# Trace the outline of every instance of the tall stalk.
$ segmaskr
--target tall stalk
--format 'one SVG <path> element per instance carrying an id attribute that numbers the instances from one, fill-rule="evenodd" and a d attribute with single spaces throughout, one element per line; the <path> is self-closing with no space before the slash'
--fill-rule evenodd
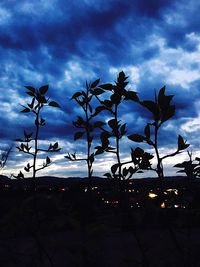
<path id="1" fill-rule="evenodd" d="M 91 191 L 92 178 L 93 170 L 93 165 L 95 158 L 95 154 L 92 147 L 94 136 L 94 132 L 96 128 L 103 127 L 104 123 L 100 121 L 95 121 L 95 117 L 96 115 L 92 105 L 93 105 L 94 96 L 103 93 L 103 90 L 98 87 L 100 80 L 99 78 L 90 84 L 86 83 L 86 87 L 85 91 L 79 91 L 75 93 L 72 97 L 81 108 L 84 116 L 78 116 L 76 120 L 72 124 L 79 130 L 74 135 L 74 141 L 85 137 L 86 143 L 86 156 L 82 158 L 77 157 L 76 153 L 69 153 L 65 158 L 72 161 L 85 161 L 87 166 L 88 188 L 89 191 Z"/>
<path id="2" fill-rule="evenodd" d="M 33 159 L 33 179 L 35 183 L 35 191 L 36 189 L 36 185 L 37 187 L 36 180 L 36 163 L 38 151 L 38 144 L 39 128 L 39 118 L 41 106 L 41 104 L 39 104 L 38 111 L 36 114 L 36 118 L 35 123 L 36 131 L 35 136 L 34 149 L 35 151 Z"/>
<path id="3" fill-rule="evenodd" d="M 60 107 L 58 103 L 54 101 L 49 101 L 49 98 L 45 97 L 48 90 L 48 84 L 39 88 L 38 90 L 33 87 L 29 86 L 24 86 L 27 90 L 26 94 L 28 94 L 32 98 L 30 103 L 25 106 L 21 105 L 25 108 L 20 112 L 25 113 L 32 113 L 34 117 L 34 125 L 35 123 L 34 133 L 29 133 L 24 130 L 24 135 L 23 139 L 16 140 L 22 143 L 17 147 L 19 151 L 32 157 L 32 162 L 27 164 L 25 168 L 24 166 L 24 171 L 29 173 L 32 169 L 32 177 L 34 196 L 33 194 L 34 206 L 33 210 L 36 218 L 37 227 L 36 228 L 38 232 L 40 229 L 40 224 L 38 208 L 37 191 L 37 183 L 36 176 L 37 172 L 48 167 L 51 163 L 51 159 L 47 156 L 42 166 L 38 165 L 37 162 L 39 152 L 46 153 L 58 152 L 61 150 L 58 146 L 58 142 L 54 143 L 53 145 L 50 143 L 48 148 L 45 149 L 39 146 L 39 137 L 40 129 L 45 126 L 46 120 L 41 116 L 41 112 L 43 108 L 48 107 L 55 107 L 59 108 Z M 41 241 L 39 235 L 30 228 L 30 233 L 34 238 L 38 247 L 38 251 L 40 260 L 40 266 L 43 266 L 44 262 L 43 261 L 43 253 L 47 257 L 51 267 L 53 267 L 53 263 L 51 258 Z M 13 177 L 20 179 L 25 177 L 21 170 L 18 175 Z"/>
<path id="4" fill-rule="evenodd" d="M 87 99 L 85 107 L 86 123 L 86 129 L 87 147 L 87 163 L 88 173 L 89 183 L 89 187 L 91 190 L 91 186 L 92 172 L 93 172 L 92 167 L 93 161 L 91 157 L 92 156 L 95 154 L 93 154 L 91 155 L 91 142 L 93 139 L 93 135 L 91 135 L 92 125 L 90 125 L 90 122 L 92 118 L 91 114 L 89 114 L 89 93 L 90 89 L 87 85 L 86 95 L 86 99 Z"/>
<path id="5" fill-rule="evenodd" d="M 36 191 L 37 189 L 36 173 L 41 170 L 47 167 L 51 164 L 51 159 L 47 156 L 42 166 L 38 166 L 37 161 L 39 152 L 51 153 L 54 152 L 59 152 L 60 148 L 58 146 L 58 142 L 49 145 L 48 149 L 44 149 L 38 145 L 40 129 L 46 125 L 46 120 L 41 116 L 41 112 L 43 108 L 48 107 L 55 107 L 59 108 L 60 106 L 54 101 L 49 101 L 49 98 L 45 97 L 48 90 L 48 84 L 39 88 L 38 90 L 30 86 L 24 86 L 28 91 L 25 93 L 32 97 L 31 102 L 25 106 L 21 105 L 25 108 L 20 112 L 25 113 L 32 113 L 34 116 L 35 129 L 35 133 L 27 133 L 24 129 L 24 135 L 23 139 L 18 139 L 16 140 L 22 143 L 17 148 L 19 151 L 29 155 L 32 157 L 32 164 L 28 163 L 24 170 L 29 173 L 32 169 L 33 186 L 33 190 Z M 18 175 L 13 177 L 20 178 L 24 178 L 24 174 L 20 171 Z"/>
<path id="6" fill-rule="evenodd" d="M 149 168 L 150 164 L 149 160 L 153 157 L 148 153 L 145 153 L 142 149 L 136 148 L 135 150 L 131 149 L 131 160 L 124 162 L 121 157 L 121 146 L 122 148 L 121 140 L 126 137 L 127 129 L 126 123 L 121 123 L 119 113 L 119 109 L 124 101 L 131 100 L 138 103 L 139 99 L 136 92 L 125 89 L 128 84 L 127 80 L 128 78 L 123 71 L 118 74 L 115 84 L 104 84 L 99 87 L 108 93 L 104 95 L 109 95 L 109 98 L 101 98 L 96 94 L 96 98 L 100 105 L 96 109 L 95 115 L 103 111 L 108 113 L 111 117 L 107 122 L 106 126 L 101 127 L 101 145 L 96 146 L 96 155 L 104 153 L 111 153 L 115 155 L 116 163 L 111 166 L 111 173 L 103 174 L 109 178 L 113 178 L 118 181 L 119 189 L 120 192 L 123 192 L 123 188 L 124 180 L 130 179 L 134 173 L 139 172 L 143 169 Z M 114 144 L 113 148 L 110 144 L 111 142 L 115 143 Z M 128 164 L 133 166 L 126 167 Z"/>
<path id="7" fill-rule="evenodd" d="M 172 157 L 180 153 L 184 150 L 189 146 L 184 140 L 182 136 L 178 135 L 177 149 L 172 153 L 162 156 L 161 157 L 159 146 L 159 141 L 158 139 L 159 135 L 159 131 L 162 125 L 167 121 L 174 116 L 175 112 L 175 105 L 172 105 L 171 102 L 173 95 L 168 95 L 170 96 L 165 95 L 165 86 L 159 90 L 158 96 L 155 94 L 155 101 L 148 100 L 140 101 L 140 103 L 143 107 L 147 108 L 152 115 L 153 122 L 148 122 L 144 129 L 144 135 L 138 134 L 134 134 L 127 136 L 131 141 L 138 142 L 142 142 L 146 143 L 154 149 L 157 163 L 155 168 L 149 168 L 156 172 L 158 176 L 160 182 L 161 196 L 161 200 L 165 207 L 164 188 L 164 175 L 163 160 L 167 158 Z"/>

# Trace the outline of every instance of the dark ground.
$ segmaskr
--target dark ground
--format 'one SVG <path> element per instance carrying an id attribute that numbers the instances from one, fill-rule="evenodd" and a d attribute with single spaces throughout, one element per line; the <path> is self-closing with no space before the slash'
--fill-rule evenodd
<path id="1" fill-rule="evenodd" d="M 131 209 L 125 211 L 115 207 L 104 208 L 97 203 L 91 206 L 85 205 L 87 201 L 83 198 L 78 200 L 75 197 L 69 201 L 62 193 L 55 194 L 38 194 L 36 199 L 28 194 L 18 194 L 17 196 L 10 194 L 1 195 L 0 202 L 0 267 L 44 267 L 48 266 L 63 267 L 114 267 L 145 266 L 156 267 L 169 266 L 173 267 L 177 266 L 184 267 L 200 266 L 200 208 L 186 209 L 161 209 L 152 205 Z"/>

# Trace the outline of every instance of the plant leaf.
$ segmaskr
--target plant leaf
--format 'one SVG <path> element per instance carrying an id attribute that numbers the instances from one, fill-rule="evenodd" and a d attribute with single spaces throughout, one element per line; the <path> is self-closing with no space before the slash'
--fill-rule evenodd
<path id="1" fill-rule="evenodd" d="M 109 139 L 110 135 L 109 132 L 102 132 L 100 137 L 102 144 L 102 148 L 107 148 L 108 147 L 110 142 L 109 143 Z"/>
<path id="2" fill-rule="evenodd" d="M 98 79 L 96 80 L 92 83 L 90 87 L 93 88 L 94 88 L 99 84 L 100 80 L 101 79 Z"/>
<path id="3" fill-rule="evenodd" d="M 94 116 L 95 116 L 101 112 L 102 111 L 106 109 L 104 106 L 98 106 L 95 110 L 95 111 L 93 115 Z"/>
<path id="4" fill-rule="evenodd" d="M 86 132 L 76 132 L 74 135 L 74 139 L 76 142 L 76 140 L 81 138 L 85 133 Z"/>
<path id="5" fill-rule="evenodd" d="M 95 88 L 97 89 L 91 90 L 91 93 L 94 95 L 100 95 L 105 92 L 104 91 L 104 90 L 100 88 Z"/>
<path id="6" fill-rule="evenodd" d="M 133 135 L 129 135 L 128 137 L 131 141 L 138 142 L 143 142 L 145 140 L 144 136 L 137 134 L 131 134 Z"/>
<path id="7" fill-rule="evenodd" d="M 186 144 L 186 143 L 181 135 L 179 135 L 178 138 L 178 150 L 183 150 L 190 146 L 190 144 Z"/>
<path id="8" fill-rule="evenodd" d="M 116 120 L 117 119 L 112 119 L 108 121 L 108 124 L 112 130 L 117 130 L 118 126 L 118 124 Z"/>
<path id="9" fill-rule="evenodd" d="M 179 163 L 175 165 L 172 167 L 183 168 L 184 168 L 184 164 L 183 163 Z"/>
<path id="10" fill-rule="evenodd" d="M 126 91 L 125 96 L 124 100 L 125 99 L 126 100 L 131 100 L 137 102 L 139 101 L 139 99 L 136 92 L 132 91 Z"/>
<path id="11" fill-rule="evenodd" d="M 170 105 L 172 106 L 169 106 L 167 110 L 163 110 L 162 113 L 161 121 L 162 123 L 166 121 L 172 117 L 174 116 L 175 112 L 175 105 Z"/>
<path id="12" fill-rule="evenodd" d="M 151 125 L 147 124 L 144 130 L 145 135 L 148 140 L 150 137 L 150 126 Z"/>
<path id="13" fill-rule="evenodd" d="M 142 102 L 141 101 L 141 105 L 143 105 L 145 107 L 151 112 L 155 115 L 158 115 L 159 114 L 159 110 L 157 104 L 155 102 L 147 100 L 146 100 Z"/>
<path id="14" fill-rule="evenodd" d="M 120 128 L 121 135 L 123 136 L 126 132 L 126 123 L 124 123 Z"/>
<path id="15" fill-rule="evenodd" d="M 56 142 L 53 146 L 53 148 L 54 150 L 58 148 L 58 142 Z"/>
<path id="16" fill-rule="evenodd" d="M 81 92 L 77 92 L 70 98 L 72 99 L 76 98 L 82 95 L 82 93 Z"/>
<path id="17" fill-rule="evenodd" d="M 47 104 L 50 106 L 60 108 L 60 106 L 57 102 L 53 101 L 52 101 Z"/>
<path id="18" fill-rule="evenodd" d="M 32 92 L 27 92 L 25 93 L 29 95 L 33 97 L 36 95 Z"/>
<path id="19" fill-rule="evenodd" d="M 118 164 L 114 164 L 111 168 L 112 173 L 115 174 L 119 166 Z"/>
<path id="20" fill-rule="evenodd" d="M 94 153 L 92 153 L 89 158 L 90 163 L 92 164 L 94 161 Z"/>
<path id="21" fill-rule="evenodd" d="M 22 113 L 26 113 L 30 112 L 30 109 L 28 108 L 26 108 L 21 111 Z"/>
<path id="22" fill-rule="evenodd" d="M 44 95 L 48 90 L 49 86 L 47 85 L 43 85 L 45 86 L 41 86 L 39 89 L 40 94 Z"/>
<path id="23" fill-rule="evenodd" d="M 110 173 L 106 173 L 102 175 L 105 176 L 108 178 L 112 178 L 111 174 Z"/>
<path id="24" fill-rule="evenodd" d="M 25 88 L 29 90 L 34 93 L 36 92 L 34 91 L 36 91 L 34 87 L 30 86 L 25 86 Z"/>
<path id="25" fill-rule="evenodd" d="M 51 161 L 49 157 L 47 155 L 46 159 L 46 163 L 47 165 L 51 163 Z"/>
<path id="26" fill-rule="evenodd" d="M 105 90 L 107 90 L 111 91 L 113 89 L 113 85 L 109 83 L 105 84 L 103 84 L 98 87 L 100 87 Z"/>

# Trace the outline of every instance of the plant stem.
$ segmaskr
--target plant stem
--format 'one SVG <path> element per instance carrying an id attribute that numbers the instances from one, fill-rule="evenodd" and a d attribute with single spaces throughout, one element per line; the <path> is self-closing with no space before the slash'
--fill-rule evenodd
<path id="1" fill-rule="evenodd" d="M 160 183 L 161 195 L 162 200 L 164 200 L 164 193 L 163 182 L 164 176 L 162 163 L 162 159 L 160 157 L 158 147 L 158 131 L 159 127 L 158 122 L 155 122 L 155 136 L 154 145 L 153 145 L 155 150 L 157 161 L 157 172 L 159 179 Z"/>
<path id="2" fill-rule="evenodd" d="M 119 133 L 117 133 L 115 137 L 116 141 L 116 151 L 117 161 L 119 166 L 119 170 L 118 174 L 119 176 L 119 180 L 121 180 L 122 176 L 121 172 L 121 168 L 120 153 L 120 144 Z M 118 119 L 118 106 L 119 105 L 115 104 L 114 117 L 117 123 Z"/>
<path id="3" fill-rule="evenodd" d="M 38 190 L 37 189 L 36 174 L 36 164 L 37 158 L 38 148 L 38 144 L 39 128 L 39 117 L 41 106 L 40 107 L 39 105 L 38 110 L 36 113 L 36 118 L 35 122 L 36 128 L 35 141 L 35 145 L 34 149 L 35 149 L 34 153 L 33 164 L 33 175 L 34 191 Z"/>
<path id="4" fill-rule="evenodd" d="M 87 144 L 87 160 L 88 174 L 89 184 L 88 182 L 89 187 L 89 191 L 90 191 L 92 174 L 92 165 L 90 159 L 91 140 L 90 133 L 90 126 L 89 122 L 90 120 L 88 112 L 88 102 L 89 88 L 87 88 L 87 99 L 85 108 L 86 122 L 86 128 Z"/>

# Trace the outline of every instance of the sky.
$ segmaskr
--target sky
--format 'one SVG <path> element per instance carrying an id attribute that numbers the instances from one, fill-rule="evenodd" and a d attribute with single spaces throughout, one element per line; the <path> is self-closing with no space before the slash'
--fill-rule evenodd
<path id="1" fill-rule="evenodd" d="M 12 173 L 17 174 L 25 165 L 30 158 L 26 157 L 17 151 L 15 140 L 22 137 L 24 128 L 29 132 L 33 127 L 33 118 L 28 114 L 21 113 L 21 105 L 29 101 L 24 86 L 29 85 L 38 88 L 45 84 L 49 85 L 49 97 L 60 104 L 61 109 L 48 109 L 44 114 L 48 125 L 40 137 L 40 144 L 44 146 L 51 142 L 58 141 L 62 149 L 60 153 L 52 156 L 53 164 L 48 168 L 41 172 L 40 175 L 50 175 L 66 177 L 86 175 L 86 165 L 82 162 L 69 162 L 64 157 L 67 153 L 76 151 L 81 157 L 85 151 L 85 141 L 73 141 L 74 128 L 72 122 L 80 112 L 76 104 L 70 98 L 76 91 L 84 89 L 86 80 L 90 82 L 100 78 L 102 83 L 114 82 L 119 72 L 123 70 L 128 77 L 129 84 L 126 88 L 135 90 L 141 99 L 153 99 L 155 91 L 166 85 L 166 94 L 174 94 L 173 102 L 176 107 L 176 113 L 173 119 L 164 125 L 159 136 L 159 144 L 161 153 L 165 154 L 174 151 L 177 146 L 177 137 L 179 133 L 187 140 L 194 155 L 198 155 L 200 144 L 199 134 L 200 130 L 200 31 L 199 15 L 200 2 L 195 0 L 188 1 L 184 0 L 131 0 L 73 0 L 43 0 L 27 1 L 1 0 L 0 5 L 0 56 L 1 60 L 0 69 L 0 147 L 2 151 L 8 146 L 13 144 L 13 149 L 3 173 L 9 176 Z M 121 121 L 128 122 L 129 129 L 128 133 L 142 133 L 144 126 L 149 119 L 144 112 L 133 103 L 128 102 L 121 107 L 120 115 Z M 100 175 L 109 171 L 111 165 L 116 160 L 109 154 L 102 154 L 96 161 L 94 167 L 94 175 Z M 170 166 L 187 158 L 187 152 L 165 161 L 165 175 L 174 175 L 175 170 Z M 125 139 L 122 142 L 121 153 L 122 159 L 128 159 L 130 155 L 130 148 L 139 145 Z M 154 173 L 147 172 L 142 176 L 154 176 Z M 38 161 L 41 165 L 43 155 Z M 143 148 L 151 152 L 147 146 Z"/>

